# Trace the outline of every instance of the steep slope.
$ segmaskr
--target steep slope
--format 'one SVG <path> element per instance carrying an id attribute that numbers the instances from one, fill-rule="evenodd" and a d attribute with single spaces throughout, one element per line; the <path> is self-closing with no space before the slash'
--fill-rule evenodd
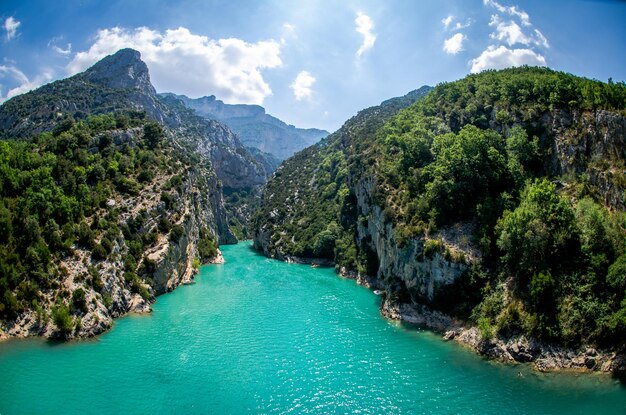
<path id="1" fill-rule="evenodd" d="M 269 153 L 280 160 L 284 160 L 299 151 L 317 142 L 330 133 L 326 131 L 313 128 L 307 129 L 297 128 L 292 125 L 288 125 L 282 121 L 266 113 L 263 107 L 256 105 L 245 105 L 241 104 L 235 105 L 226 104 L 212 96 L 191 99 L 183 95 L 164 94 L 174 96 L 184 102 L 186 106 L 194 110 L 200 115 L 207 118 L 222 121 L 236 133 L 245 146 L 255 148 L 265 153 Z"/>
<path id="2" fill-rule="evenodd" d="M 331 260 L 335 258 L 335 240 L 342 246 L 336 251 L 348 262 L 338 261 L 340 265 L 355 269 L 354 255 L 355 251 L 353 234 L 355 223 L 355 200 L 350 188 L 348 166 L 356 141 L 363 137 L 375 134 L 378 129 L 396 113 L 424 96 L 432 88 L 423 87 L 404 96 L 385 101 L 381 105 L 365 109 L 349 120 L 337 131 L 320 142 L 298 153 L 283 163 L 266 186 L 263 197 L 262 206 L 253 219 L 254 241 L 255 247 L 264 251 L 266 255 L 282 259 L 293 257 Z"/>
<path id="3" fill-rule="evenodd" d="M 84 72 L 69 78 L 51 83 L 31 92 L 13 98 L 0 106 L 0 138 L 23 138 L 45 131 L 49 131 L 61 120 L 68 117 L 80 120 L 91 114 L 99 114 L 123 111 L 141 111 L 170 130 L 174 139 L 197 147 L 199 152 L 210 159 L 218 176 L 226 186 L 235 188 L 260 186 L 264 183 L 267 174 L 264 169 L 246 149 L 228 127 L 217 121 L 209 121 L 187 110 L 176 101 L 165 101 L 160 98 L 151 84 L 147 66 L 141 61 L 139 52 L 131 49 L 123 49 L 103 59 Z"/>
<path id="4" fill-rule="evenodd" d="M 120 114 L 92 116 L 78 123 L 65 123 L 53 133 L 43 133 L 26 142 L 0 141 L 0 167 L 1 175 L 0 204 L 2 235 L 0 242 L 0 312 L 3 333 L 16 336 L 35 335 L 66 337 L 94 335 L 110 327 L 113 318 L 130 311 L 147 311 L 154 296 L 170 290 L 191 277 L 194 272 L 194 261 L 213 261 L 217 255 L 217 242 L 226 243 L 235 240 L 227 225 L 220 185 L 213 171 L 204 167 L 197 155 L 171 145 L 159 124 L 140 118 Z"/>
<path id="5" fill-rule="evenodd" d="M 0 337 L 37 335 L 66 338 L 95 335 L 109 328 L 114 318 L 131 311 L 148 311 L 155 296 L 170 290 L 190 279 L 200 263 L 220 260 L 218 244 L 235 242 L 223 196 L 223 185 L 253 190 L 264 182 L 265 172 L 227 127 L 216 121 L 208 121 L 159 98 L 150 83 L 147 69 L 136 51 L 124 50 L 104 59 L 85 72 L 9 100 L 0 109 L 0 203 Z"/>
<path id="6" fill-rule="evenodd" d="M 483 353 L 509 359 L 536 361 L 538 365 L 601 368 L 601 357 L 575 353 L 572 360 L 550 351 L 548 344 L 601 346 L 617 352 L 624 348 L 626 328 L 626 237 L 624 161 L 626 157 L 626 85 L 584 79 L 542 68 L 518 68 L 483 73 L 438 86 L 423 99 L 396 114 L 349 135 L 350 125 L 359 120 L 361 113 L 320 145 L 309 149 L 286 161 L 270 180 L 259 212 L 255 217 L 255 246 L 271 256 L 287 259 L 291 256 L 320 257 L 334 262 L 337 268 L 385 291 L 382 311 L 388 316 L 405 317 L 460 336 Z M 481 329 L 465 333 L 453 319 L 427 310 L 436 309 Z M 606 359 L 605 369 L 620 369 L 619 360 Z"/>

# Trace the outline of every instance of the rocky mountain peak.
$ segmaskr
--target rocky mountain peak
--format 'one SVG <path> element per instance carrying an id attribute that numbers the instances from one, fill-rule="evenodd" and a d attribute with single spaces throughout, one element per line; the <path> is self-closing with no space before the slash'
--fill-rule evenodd
<path id="1" fill-rule="evenodd" d="M 104 58 L 95 64 L 84 73 L 84 77 L 90 81 L 99 84 L 108 88 L 124 88 L 137 89 L 149 94 L 157 94 L 151 83 L 147 65 L 142 61 L 140 52 L 130 48 L 126 48 Z"/>

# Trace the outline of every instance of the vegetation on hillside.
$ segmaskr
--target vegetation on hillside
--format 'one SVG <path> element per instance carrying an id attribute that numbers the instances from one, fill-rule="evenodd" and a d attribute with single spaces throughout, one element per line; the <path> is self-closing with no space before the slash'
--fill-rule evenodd
<path id="1" fill-rule="evenodd" d="M 70 293 L 62 283 L 70 275 L 64 265 L 66 260 L 86 253 L 87 273 L 72 276 L 75 283 L 85 284 L 101 295 L 106 304 L 108 295 L 98 271 L 99 263 L 113 258 L 124 263 L 124 277 L 130 290 L 147 298 L 152 296 L 148 287 L 155 264 L 144 256 L 147 249 L 156 243 L 160 235 L 168 236 L 173 243 L 177 243 L 183 231 L 179 222 L 183 214 L 179 196 L 184 174 L 197 159 L 189 159 L 188 152 L 173 148 L 165 139 L 164 131 L 160 125 L 145 118 L 145 114 L 132 112 L 91 116 L 78 123 L 69 117 L 58 124 L 54 131 L 40 134 L 27 141 L 0 141 L 0 318 L 11 320 L 26 310 L 41 310 L 43 302 L 52 300 L 56 305 L 53 309 L 53 317 L 60 329 L 70 330 L 68 313 L 86 311 L 85 292 L 81 287 Z M 215 254 L 215 239 L 206 229 L 201 236 L 200 257 L 205 261 Z M 151 196 L 158 209 L 141 208 L 144 199 L 139 195 L 146 192 L 145 199 Z"/>
<path id="2" fill-rule="evenodd" d="M 354 196 L 349 189 L 349 153 L 346 147 L 351 145 L 354 137 L 362 138 L 373 134 L 391 117 L 401 109 L 407 107 L 429 91 L 429 86 L 400 97 L 386 101 L 379 106 L 368 108 L 346 122 L 342 128 L 315 145 L 295 154 L 280 167 L 266 186 L 261 206 L 253 217 L 251 227 L 256 234 L 262 227 L 270 232 L 269 255 L 280 257 L 285 254 L 301 257 L 334 260 L 338 267 L 344 266 L 352 270 L 360 266 L 354 236 L 356 225 L 356 209 Z"/>
<path id="3" fill-rule="evenodd" d="M 467 237 L 479 249 L 481 260 L 453 285 L 439 291 L 430 305 L 479 325 L 485 335 L 524 333 L 539 338 L 573 344 L 584 342 L 613 345 L 626 343 L 626 218 L 624 214 L 625 166 L 626 153 L 619 148 L 592 157 L 586 147 L 571 166 L 560 162 L 555 140 L 566 138 L 572 147 L 580 144 L 582 136 L 594 134 L 583 129 L 583 115 L 606 111 L 616 117 L 626 117 L 626 85 L 622 83 L 602 83 L 543 68 L 513 68 L 468 76 L 460 81 L 439 85 L 424 98 L 390 118 L 378 109 L 368 113 L 373 128 L 350 128 L 365 115 L 361 113 L 323 143 L 288 160 L 269 183 L 260 216 L 269 218 L 269 226 L 257 221 L 259 228 L 270 232 L 270 249 L 289 255 L 320 256 L 374 275 L 377 270 L 370 253 L 355 244 L 354 223 L 370 219 L 355 216 L 354 185 L 367 179 L 373 182 L 371 200 L 383 210 L 386 223 L 392 224 L 398 244 L 412 238 L 425 238 L 455 224 L 468 222 L 475 231 Z M 571 127 L 556 131 L 549 120 L 572 119 Z M 618 189 L 618 202 L 607 204 L 606 189 Z M 314 250 L 319 241 L 329 242 L 323 251 Z M 609 185 L 601 187 L 596 177 L 604 177 Z"/>

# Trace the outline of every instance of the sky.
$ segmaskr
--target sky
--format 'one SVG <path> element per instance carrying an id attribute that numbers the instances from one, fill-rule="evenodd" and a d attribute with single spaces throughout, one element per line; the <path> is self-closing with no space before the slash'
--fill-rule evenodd
<path id="1" fill-rule="evenodd" d="M 158 92 L 172 92 L 193 97 L 212 95 L 228 103 L 262 104 L 270 114 L 299 127 L 315 127 L 334 131 L 360 110 L 426 85 L 457 80 L 471 73 L 525 64 L 545 66 L 577 75 L 606 81 L 610 78 L 617 82 L 626 80 L 626 1 L 576 0 L 527 1 L 515 0 L 395 0 L 345 1 L 315 0 L 178 0 L 125 0 L 25 1 L 1 0 L 0 5 L 0 102 L 49 82 L 83 71 L 103 57 L 125 47 L 139 50 L 150 71 L 152 81 Z"/>

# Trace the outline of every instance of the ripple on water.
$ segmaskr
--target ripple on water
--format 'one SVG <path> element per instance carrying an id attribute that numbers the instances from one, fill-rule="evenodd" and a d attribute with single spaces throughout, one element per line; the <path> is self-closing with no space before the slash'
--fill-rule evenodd
<path id="1" fill-rule="evenodd" d="M 462 348 L 442 341 L 438 335 L 381 319 L 377 309 L 379 298 L 353 281 L 337 278 L 332 270 L 271 261 L 249 250 L 249 243 L 223 247 L 227 264 L 203 267 L 195 285 L 182 287 L 158 299 L 151 316 L 131 316 L 118 320 L 114 329 L 94 341 L 55 345 L 34 340 L 0 343 L 0 413 L 29 413 L 277 413 L 359 413 L 364 414 L 425 413 L 527 414 L 552 413 L 626 413 L 626 389 L 606 377 L 534 374 L 526 369 L 487 362 Z M 516 375 L 520 369 L 526 374 L 522 379 Z"/>

